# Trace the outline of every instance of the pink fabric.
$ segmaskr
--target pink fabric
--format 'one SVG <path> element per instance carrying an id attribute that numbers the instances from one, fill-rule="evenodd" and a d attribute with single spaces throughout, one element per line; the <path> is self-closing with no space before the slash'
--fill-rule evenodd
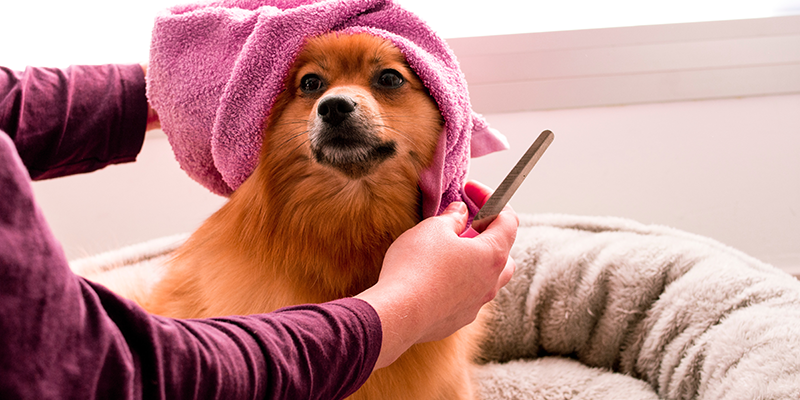
<path id="1" fill-rule="evenodd" d="M 421 19 L 388 0 L 313 1 L 309 0 L 223 0 L 175 7 L 156 17 L 148 76 L 148 98 L 159 114 L 163 128 L 183 169 L 193 178 L 217 194 L 229 195 L 252 173 L 257 164 L 262 141 L 263 126 L 277 96 L 283 88 L 283 80 L 306 38 L 333 31 L 369 33 L 390 40 L 400 49 L 435 99 L 444 118 L 445 130 L 438 147 L 434 163 L 421 177 L 420 186 L 423 193 L 423 217 L 439 214 L 452 201 L 467 201 L 473 214 L 478 210 L 462 192 L 470 157 L 508 148 L 505 138 L 488 126 L 481 116 L 472 111 L 466 82 L 451 49 Z"/>

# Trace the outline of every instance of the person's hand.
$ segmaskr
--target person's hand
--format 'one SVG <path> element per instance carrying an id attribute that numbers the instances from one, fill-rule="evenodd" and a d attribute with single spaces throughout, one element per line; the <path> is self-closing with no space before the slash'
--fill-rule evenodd
<path id="1" fill-rule="evenodd" d="M 473 238 L 463 238 L 458 235 L 464 231 L 468 218 L 466 204 L 458 202 L 449 205 L 442 215 L 426 219 L 399 237 L 387 251 L 378 283 L 357 296 L 371 304 L 380 317 L 383 331 L 383 345 L 375 368 L 381 368 L 390 364 L 413 344 L 443 339 L 474 320 L 483 305 L 493 299 L 501 287 L 510 280 L 516 266 L 509 256 L 519 222 L 516 214 L 507 206 L 483 232 Z M 476 204 L 482 205 L 491 193 L 489 188 L 471 181 L 464 190 Z"/>
<path id="2" fill-rule="evenodd" d="M 148 101 L 147 109 L 148 113 L 147 116 L 146 131 L 154 130 L 161 128 L 160 120 L 158 115 L 156 111 L 151 106 Z M 147 75 L 148 64 L 140 64 L 145 75 Z"/>

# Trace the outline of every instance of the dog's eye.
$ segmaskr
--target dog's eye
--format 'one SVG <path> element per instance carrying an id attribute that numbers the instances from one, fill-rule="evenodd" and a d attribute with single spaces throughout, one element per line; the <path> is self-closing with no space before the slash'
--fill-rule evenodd
<path id="1" fill-rule="evenodd" d="M 377 82 L 380 87 L 392 89 L 397 88 L 403 85 L 404 81 L 403 77 L 398 71 L 391 69 L 386 69 L 381 72 Z"/>
<path id="2" fill-rule="evenodd" d="M 322 79 L 318 75 L 314 74 L 307 74 L 301 78 L 300 89 L 305 93 L 314 93 L 319 91 L 324 88 L 324 83 Z"/>

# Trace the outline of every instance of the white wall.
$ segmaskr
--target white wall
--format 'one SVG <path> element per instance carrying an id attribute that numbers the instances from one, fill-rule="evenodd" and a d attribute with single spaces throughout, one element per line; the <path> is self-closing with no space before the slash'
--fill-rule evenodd
<path id="1" fill-rule="evenodd" d="M 174 157 L 166 137 L 160 131 L 147 137 L 145 144 L 135 163 L 114 165 L 92 173 L 34 182 L 33 187 L 35 195 L 56 237 L 60 240 L 69 260 L 172 234 L 193 231 L 206 218 L 223 204 L 224 199 L 213 194 L 189 178 L 180 168 Z"/>
<path id="2" fill-rule="evenodd" d="M 511 138 L 516 154 L 521 154 L 540 130 L 552 129 L 557 138 L 535 171 L 541 181 L 528 184 L 513 202 L 522 212 L 559 212 L 595 215 L 613 215 L 668 225 L 712 237 L 780 267 L 800 274 L 800 79 L 800 16 L 556 32 L 450 40 L 469 82 L 474 106 Z M 473 176 L 491 181 L 500 165 L 510 170 L 515 154 L 474 162 Z"/>
<path id="3" fill-rule="evenodd" d="M 457 55 L 469 83 L 473 106 L 482 113 L 493 113 L 600 106 L 800 93 L 800 15 L 773 18 L 641 26 L 453 39 L 448 41 Z"/>
<path id="4" fill-rule="evenodd" d="M 487 115 L 489 122 L 508 136 L 512 146 L 508 154 L 491 155 L 473 161 L 470 176 L 495 187 L 542 129 L 551 129 L 555 134 L 555 140 L 511 201 L 517 212 L 534 213 L 547 212 L 628 217 L 647 223 L 663 224 L 714 238 L 779 267 L 800 273 L 800 94 L 703 101 L 666 103 Z"/>

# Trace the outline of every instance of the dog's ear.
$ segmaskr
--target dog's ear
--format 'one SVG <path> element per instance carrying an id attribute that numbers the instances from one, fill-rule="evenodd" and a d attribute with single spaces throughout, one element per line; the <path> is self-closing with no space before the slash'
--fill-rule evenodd
<path id="1" fill-rule="evenodd" d="M 293 100 L 296 95 L 295 81 L 299 69 L 294 65 L 286 76 L 283 83 L 283 90 L 279 93 L 274 102 L 269 109 L 264 121 L 262 128 L 262 143 L 261 154 L 262 158 L 269 151 L 268 147 L 270 129 L 280 118 L 283 111 Z"/>

